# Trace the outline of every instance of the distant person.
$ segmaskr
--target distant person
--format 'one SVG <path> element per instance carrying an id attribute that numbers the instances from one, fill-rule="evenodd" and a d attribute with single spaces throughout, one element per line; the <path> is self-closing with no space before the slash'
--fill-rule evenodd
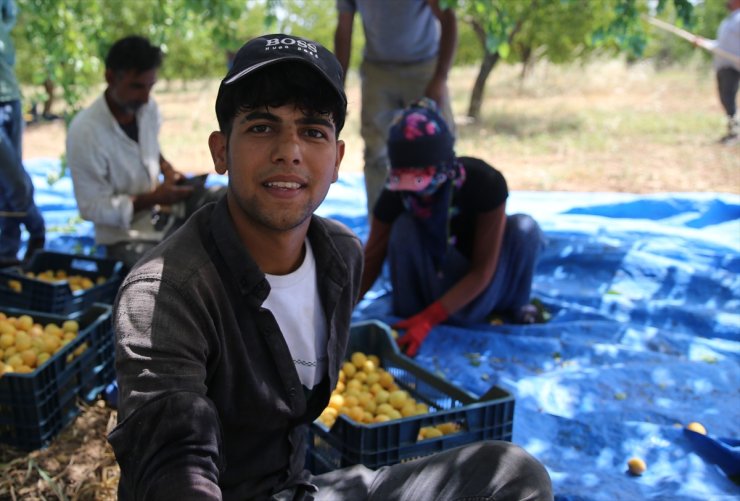
<path id="1" fill-rule="evenodd" d="M 308 426 L 322 413 L 338 380 L 347 347 L 352 312 L 359 291 L 362 265 L 362 243 L 346 226 L 314 214 L 337 177 L 346 145 L 338 138 L 345 120 L 347 103 L 340 64 L 329 50 L 313 41 L 281 33 L 252 38 L 239 50 L 220 85 L 215 106 L 220 130 L 211 133 L 208 142 L 217 173 L 229 175 L 226 197 L 197 211 L 180 229 L 144 257 L 126 277 L 115 304 L 116 372 L 120 388 L 118 424 L 108 437 L 121 470 L 118 500 L 314 500 L 318 501 L 512 499 L 552 500 L 551 483 L 546 469 L 522 448 L 505 441 L 482 441 L 376 470 L 358 465 L 315 476 L 305 469 Z"/>
<path id="2" fill-rule="evenodd" d="M 389 260 L 393 313 L 406 319 L 393 326 L 406 332 L 397 342 L 413 357 L 432 328 L 447 320 L 460 324 L 485 322 L 492 313 L 506 315 L 511 322 L 528 323 L 538 321 L 538 311 L 530 302 L 531 285 L 538 253 L 544 241 L 539 226 L 529 215 L 506 215 L 507 185 L 502 174 L 482 160 L 470 157 L 455 157 L 453 136 L 431 100 L 425 99 L 408 107 L 391 127 L 388 142 L 391 169 L 386 186 L 379 198 L 372 216 L 369 236 L 365 246 L 365 263 L 361 289 L 361 297 L 369 290 L 379 275 L 384 261 Z"/>
<path id="3" fill-rule="evenodd" d="M 105 74 L 107 86 L 104 92 L 92 105 L 74 117 L 67 133 L 66 152 L 74 186 L 74 191 L 81 217 L 94 223 L 96 243 L 106 249 L 107 257 L 122 261 L 130 268 L 144 252 L 155 246 L 196 208 L 216 194 L 205 191 L 194 194 L 194 187 L 183 183 L 185 177 L 162 156 L 158 138 L 162 119 L 156 103 L 150 96 L 162 62 L 162 50 L 141 36 L 129 36 L 114 43 L 107 54 Z M 158 179 L 163 174 L 163 183 Z"/>
<path id="4" fill-rule="evenodd" d="M 425 96 L 437 102 L 451 130 L 455 129 L 447 83 L 457 44 L 457 21 L 453 9 L 441 9 L 439 0 L 337 0 L 338 20 L 335 33 L 335 51 L 346 76 L 350 61 L 354 14 L 359 11 L 364 29 L 365 45 L 361 69 L 361 132 L 364 142 L 364 174 L 367 199 L 368 214 L 372 214 L 372 208 L 383 187 L 388 171 L 386 143 L 388 128 L 395 113 L 414 101 Z"/>
<path id="5" fill-rule="evenodd" d="M 727 144 L 733 144 L 740 140 L 740 119 L 737 112 L 737 96 L 740 79 L 740 63 L 715 53 L 713 63 L 716 74 L 718 92 L 720 100 L 727 117 L 727 134 L 721 138 L 721 142 Z M 712 42 L 714 46 L 736 56 L 740 60 L 740 0 L 728 0 L 726 4 L 729 13 L 720 24 L 717 34 L 717 39 Z"/>
<path id="6" fill-rule="evenodd" d="M 21 245 L 21 226 L 24 226 L 29 236 L 23 260 L 27 262 L 36 250 L 43 249 L 45 242 L 45 223 L 41 212 L 34 202 L 34 189 L 32 181 L 22 164 L 22 143 L 23 121 L 21 107 L 21 94 L 14 70 L 15 62 L 15 49 L 11 35 L 11 31 L 16 22 L 17 10 L 14 0 L 0 0 L 0 267 L 16 265 L 22 262 L 17 258 Z"/>

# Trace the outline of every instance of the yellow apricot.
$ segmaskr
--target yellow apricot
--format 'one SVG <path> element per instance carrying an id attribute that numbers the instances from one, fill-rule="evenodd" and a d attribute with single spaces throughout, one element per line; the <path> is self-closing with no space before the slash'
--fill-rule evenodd
<path id="1" fill-rule="evenodd" d="M 6 349 L 14 345 L 15 343 L 15 336 L 9 333 L 5 333 L 1 335 L 0 336 L 0 348 Z"/>
<path id="2" fill-rule="evenodd" d="M 401 390 L 390 392 L 388 402 L 396 409 L 402 409 L 405 404 L 408 397 L 408 392 Z"/>
<path id="3" fill-rule="evenodd" d="M 362 369 L 362 368 L 367 360 L 367 356 L 363 353 L 358 351 L 351 354 L 350 360 L 357 369 Z"/>
<path id="4" fill-rule="evenodd" d="M 21 315 L 18 319 L 16 327 L 20 330 L 27 331 L 33 326 L 34 322 L 32 317 L 28 315 Z"/>
<path id="5" fill-rule="evenodd" d="M 67 332 L 76 333 L 79 331 L 79 324 L 77 321 L 73 320 L 67 320 L 63 322 L 61 329 L 63 332 Z"/>
<path id="6" fill-rule="evenodd" d="M 48 361 L 51 356 L 50 354 L 43 352 L 42 352 L 37 355 L 37 367 L 42 365 L 43 364 L 47 361 Z"/>
<path id="7" fill-rule="evenodd" d="M 627 463 L 628 467 L 629 473 L 636 476 L 642 475 L 647 469 L 645 461 L 638 457 L 634 457 L 629 459 Z"/>
<path id="8" fill-rule="evenodd" d="M 23 364 L 29 367 L 35 367 L 37 363 L 37 354 L 34 350 L 30 349 L 26 349 L 19 354 L 23 362 Z"/>
<path id="9" fill-rule="evenodd" d="M 356 372 L 357 370 L 355 366 L 355 365 L 350 362 L 344 362 L 343 366 L 342 364 L 342 369 L 348 378 L 352 378 Z"/>
<path id="10" fill-rule="evenodd" d="M 685 427 L 688 429 L 695 432 L 705 435 L 707 434 L 706 428 L 700 423 L 698 422 L 691 422 Z"/>

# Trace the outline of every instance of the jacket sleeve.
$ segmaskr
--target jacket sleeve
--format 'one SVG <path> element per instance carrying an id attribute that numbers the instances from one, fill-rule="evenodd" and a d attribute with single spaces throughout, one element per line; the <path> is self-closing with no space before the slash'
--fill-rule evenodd
<path id="1" fill-rule="evenodd" d="M 217 411 L 206 395 L 206 362 L 210 348 L 206 339 L 204 322 L 198 322 L 197 308 L 188 304 L 175 288 L 153 277 L 139 276 L 132 280 L 127 280 L 117 299 L 115 310 L 116 350 L 116 369 L 119 388 L 119 424 L 110 434 L 109 439 L 121 469 L 119 498 L 142 500 L 176 499 L 180 501 L 191 499 L 222 499 L 218 481 L 222 467 L 221 454 L 222 448 L 221 429 Z"/>

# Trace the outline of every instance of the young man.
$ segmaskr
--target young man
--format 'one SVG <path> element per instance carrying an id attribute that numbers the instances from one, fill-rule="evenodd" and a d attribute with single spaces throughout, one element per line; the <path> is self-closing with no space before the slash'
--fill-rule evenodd
<path id="1" fill-rule="evenodd" d="M 17 257 L 21 244 L 22 225 L 30 234 L 23 261 L 28 261 L 36 250 L 43 249 L 45 242 L 45 223 L 41 212 L 34 202 L 34 189 L 32 181 L 22 164 L 22 140 L 23 122 L 21 108 L 21 94 L 15 73 L 15 49 L 11 35 L 17 16 L 17 9 L 14 0 L 0 0 L 0 267 L 22 264 Z"/>
<path id="2" fill-rule="evenodd" d="M 372 214 L 373 207 L 384 185 L 388 170 L 388 159 L 386 145 L 390 123 L 397 112 L 424 95 L 438 102 L 450 129 L 455 128 L 447 83 L 457 44 L 457 21 L 454 9 L 441 7 L 439 0 L 336 0 L 338 18 L 335 33 L 335 51 L 345 73 L 349 69 L 355 13 L 359 13 L 362 20 L 365 44 L 361 68 L 361 132 L 364 142 L 364 171 L 367 199 L 368 215 Z"/>
<path id="3" fill-rule="evenodd" d="M 515 322 L 531 323 L 536 320 L 536 309 L 529 304 L 532 278 L 543 235 L 532 217 L 521 214 L 506 216 L 507 184 L 502 174 L 482 160 L 455 156 L 453 137 L 432 101 L 424 98 L 402 112 L 390 129 L 388 147 L 391 169 L 386 186 L 375 207 L 365 251 L 365 265 L 361 293 L 368 291 L 379 275 L 385 258 L 389 259 L 392 288 L 393 313 L 406 319 L 393 327 L 406 330 L 398 342 L 413 357 L 433 326 L 448 319 L 457 324 L 484 322 L 491 313 L 502 313 Z"/>
<path id="4" fill-rule="evenodd" d="M 142 37 L 129 36 L 114 43 L 107 54 L 105 76 L 107 87 L 102 95 L 88 108 L 82 111 L 72 120 L 67 134 L 66 153 L 73 181 L 75 195 L 81 216 L 94 223 L 96 244 L 106 247 L 107 257 L 123 261 L 129 268 L 145 252 L 161 241 L 173 224 L 187 217 L 187 209 L 183 201 L 193 196 L 194 187 L 180 184 L 185 179 L 162 155 L 158 139 L 161 122 L 161 117 L 155 101 L 149 97 L 163 59 L 161 50 Z M 164 182 L 158 181 L 161 172 Z"/>
<path id="5" fill-rule="evenodd" d="M 170 499 L 399 499 L 394 488 L 422 495 L 407 499 L 428 499 L 460 477 L 454 461 L 486 473 L 461 492 L 528 492 L 550 494 L 549 478 L 543 467 L 520 449 L 508 443 L 487 443 L 468 450 L 469 460 L 459 452 L 413 467 L 410 463 L 376 472 L 360 467 L 314 477 L 304 470 L 306 428 L 325 408 L 345 355 L 352 309 L 358 297 L 362 263 L 362 244 L 344 225 L 313 215 L 337 176 L 345 145 L 338 137 L 347 112 L 341 69 L 335 57 L 317 42 L 279 33 L 250 40 L 237 52 L 232 66 L 220 86 L 215 106 L 220 129 L 209 136 L 209 144 L 217 173 L 229 173 L 226 197 L 197 211 L 182 227 L 142 259 L 125 279 L 115 305 L 116 366 L 119 389 L 119 424 L 109 437 L 121 469 L 119 499 L 155 500 Z"/>

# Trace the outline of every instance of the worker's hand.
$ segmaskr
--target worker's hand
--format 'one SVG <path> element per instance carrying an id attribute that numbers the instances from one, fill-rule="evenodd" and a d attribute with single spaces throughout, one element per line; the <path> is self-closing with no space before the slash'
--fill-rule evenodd
<path id="1" fill-rule="evenodd" d="M 182 173 L 174 169 L 171 163 L 166 160 L 162 159 L 160 162 L 160 169 L 166 182 L 168 181 L 176 184 L 182 181 L 186 177 Z"/>
<path id="2" fill-rule="evenodd" d="M 407 319 L 394 324 L 392 328 L 399 329 L 405 329 L 406 333 L 397 339 L 397 343 L 405 352 L 408 356 L 412 357 L 416 355 L 423 342 L 433 327 L 447 319 L 448 313 L 438 300 L 421 312 Z"/>
<path id="3" fill-rule="evenodd" d="M 193 194 L 194 187 L 192 186 L 181 184 L 177 184 L 175 176 L 170 178 L 165 178 L 164 182 L 158 185 L 156 189 L 151 194 L 156 204 L 165 205 L 170 205 L 186 199 Z"/>
<path id="4" fill-rule="evenodd" d="M 435 77 L 430 80 L 427 85 L 425 91 L 424 96 L 433 99 L 437 106 L 438 110 L 443 110 L 445 106 L 446 102 L 449 97 L 447 90 L 447 84 L 445 79 Z"/>

